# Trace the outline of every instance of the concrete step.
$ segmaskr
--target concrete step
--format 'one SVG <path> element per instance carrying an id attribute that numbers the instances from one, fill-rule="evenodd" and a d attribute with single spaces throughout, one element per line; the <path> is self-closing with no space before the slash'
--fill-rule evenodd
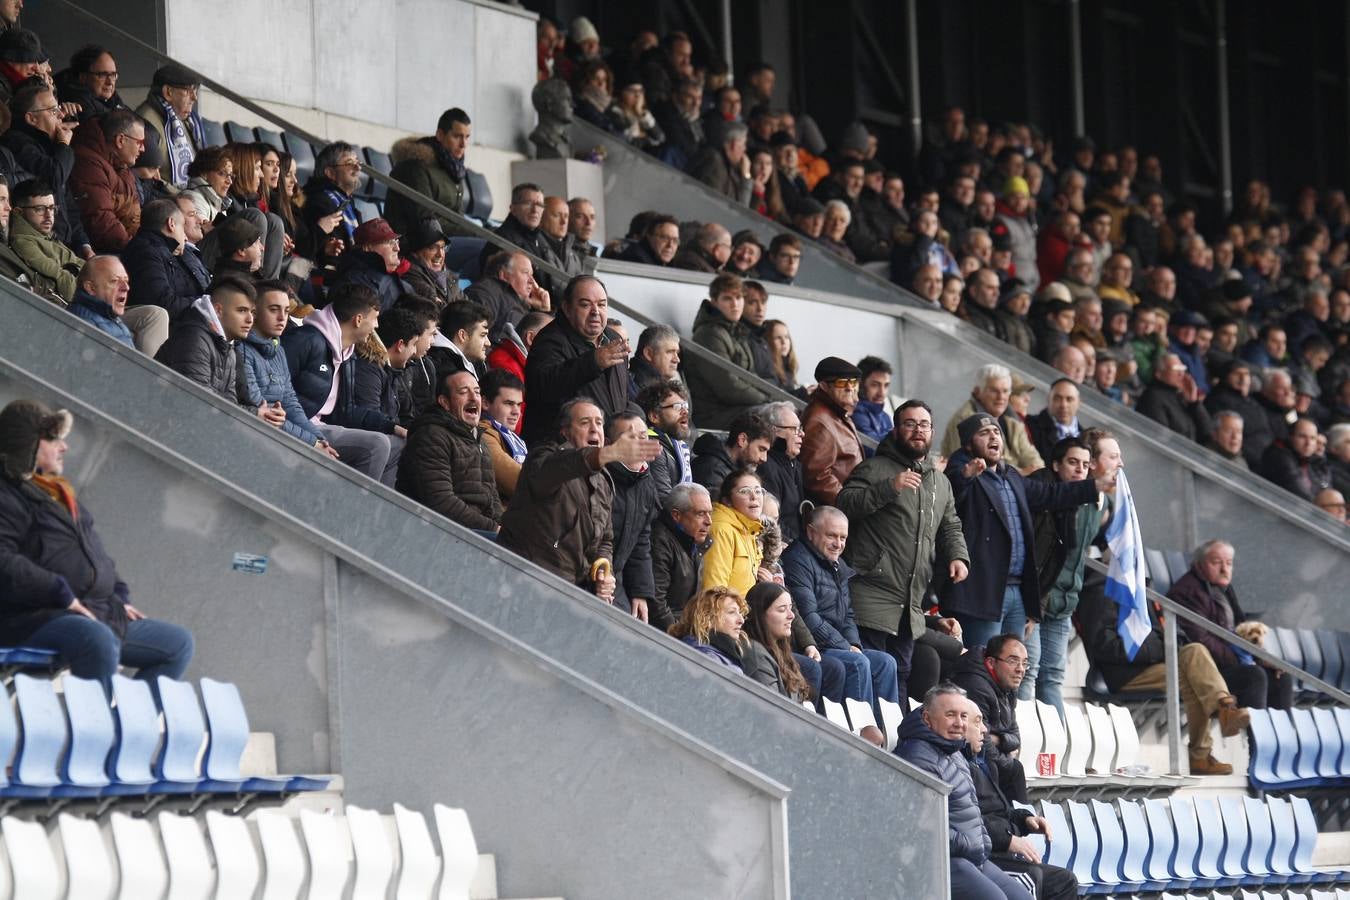
<path id="1" fill-rule="evenodd" d="M 1319 833 L 1317 841 L 1312 858 L 1312 864 L 1316 867 L 1350 867 L 1350 832 L 1344 831 Z"/>

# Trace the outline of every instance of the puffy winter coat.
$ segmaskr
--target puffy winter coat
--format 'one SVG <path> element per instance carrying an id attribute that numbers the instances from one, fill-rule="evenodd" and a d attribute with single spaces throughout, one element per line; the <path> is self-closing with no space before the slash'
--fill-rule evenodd
<path id="1" fill-rule="evenodd" d="M 115 163 L 113 159 L 114 147 L 105 137 L 97 120 L 91 120 L 77 128 L 72 139 L 75 161 L 70 180 L 70 188 L 78 205 L 85 229 L 96 252 L 120 252 L 139 228 L 141 210 L 136 178 L 130 168 Z"/>
<path id="2" fill-rule="evenodd" d="M 992 842 L 983 820 L 977 795 L 967 761 L 961 751 L 966 744 L 965 740 L 948 740 L 937 735 L 922 719 L 923 709 L 919 708 L 907 714 L 900 726 L 897 753 L 903 759 L 938 778 L 953 788 L 947 799 L 950 855 L 968 860 L 977 866 L 984 864 L 992 850 Z"/>
<path id="3" fill-rule="evenodd" d="M 998 738 L 998 744 L 990 748 L 990 759 L 997 765 L 1003 765 L 1001 758 L 1011 759 L 1013 754 L 1021 748 L 1020 733 L 1015 715 L 1016 697 L 1013 692 L 1003 690 L 996 684 L 985 665 L 985 652 L 983 648 L 970 650 L 960 658 L 952 678 L 953 682 L 966 691 L 969 699 L 979 707 L 990 735 Z"/>
<path id="4" fill-rule="evenodd" d="M 849 591 L 849 580 L 856 573 L 842 560 L 831 564 L 806 538 L 800 538 L 787 548 L 781 558 L 785 583 L 796 607 L 820 649 L 849 650 L 851 646 L 862 646 L 858 632 Z"/>
<path id="5" fill-rule="evenodd" d="M 434 137 L 409 137 L 398 140 L 391 148 L 392 178 L 425 195 L 456 212 L 464 213 L 469 209 L 471 200 L 467 169 L 462 180 L 456 180 L 439 160 Z M 420 220 L 429 217 L 430 213 L 415 202 L 392 190 L 386 202 L 385 215 L 392 227 L 400 233 L 409 233 Z M 468 234 L 463 227 L 450 219 L 436 216 L 446 235 Z"/>
<path id="6" fill-rule="evenodd" d="M 110 304 L 81 290 L 77 291 L 68 311 L 129 347 L 134 349 L 134 342 L 131 332 L 121 318 L 115 314 Z"/>
<path id="7" fill-rule="evenodd" d="M 212 278 L 196 250 L 185 247 L 181 255 L 175 253 L 176 244 L 174 240 L 161 234 L 142 229 L 130 240 L 120 256 L 130 279 L 129 305 L 153 305 L 165 308 L 174 320 L 198 298 L 205 294 Z"/>
<path id="8" fill-rule="evenodd" d="M 235 350 L 230 341 L 213 330 L 202 313 L 195 308 L 184 314 L 174 325 L 168 339 L 157 352 L 155 360 L 233 402 L 239 401 L 237 363 Z"/>
<path id="9" fill-rule="evenodd" d="M 699 590 L 703 556 L 710 544 L 698 545 L 664 511 L 651 527 L 651 550 L 654 592 L 649 610 L 649 622 L 664 631 L 668 630 L 680 617 L 685 606 Z"/>
<path id="10" fill-rule="evenodd" d="M 311 419 L 326 403 L 334 377 L 339 378 L 339 388 L 334 408 L 323 420 L 329 424 L 390 434 L 398 420 L 389 417 L 380 409 L 359 406 L 356 401 L 356 356 L 349 358 L 333 372 L 333 352 L 327 340 L 317 327 L 307 324 L 297 328 L 288 328 L 281 338 L 281 347 L 285 354 L 294 389 L 306 417 Z"/>
<path id="11" fill-rule="evenodd" d="M 755 382 L 751 374 L 741 379 L 691 354 L 685 362 L 686 375 L 693 402 L 693 413 L 697 424 L 703 428 L 725 429 L 739 413 L 748 408 L 768 401 L 771 395 Z M 755 364 L 752 335 L 743 323 L 730 321 L 710 302 L 705 300 L 700 307 L 694 322 L 693 341 L 749 373 L 753 373 Z"/>
<path id="12" fill-rule="evenodd" d="M 528 456 L 510 503 L 502 517 L 498 543 L 578 586 L 591 586 L 590 568 L 597 559 L 613 560 L 612 505 L 612 484 L 599 465 L 599 449 L 594 447 L 577 448 L 546 444 L 534 450 Z"/>
<path id="13" fill-rule="evenodd" d="M 125 633 L 128 590 L 94 528 L 94 518 L 82 504 L 77 504 L 78 518 L 73 518 L 67 508 L 32 482 L 0 479 L 0 598 L 0 641 L 9 647 L 20 643 L 45 623 L 68 612 L 69 603 L 78 598 L 99 619 L 120 635 Z"/>
<path id="14" fill-rule="evenodd" d="M 559 315 L 536 334 L 526 364 L 526 392 L 527 408 L 522 435 L 531 446 L 552 440 L 562 404 L 579 395 L 597 404 L 608 420 L 629 407 L 628 366 L 617 365 L 601 370 L 595 360 L 596 346 L 573 328 L 564 315 Z M 619 339 L 617 333 L 607 329 L 603 337 L 610 342 Z"/>
<path id="15" fill-rule="evenodd" d="M 715 501 L 712 512 L 711 546 L 704 555 L 704 563 L 700 589 L 716 586 L 727 586 L 743 595 L 756 583 L 756 574 L 763 556 L 756 538 L 762 529 L 761 521 L 750 518 L 730 506 Z"/>
<path id="16" fill-rule="evenodd" d="M 651 548 L 652 523 L 659 511 L 658 486 L 650 467 L 638 473 L 630 471 L 620 463 L 613 463 L 605 467 L 613 485 L 613 496 L 611 516 L 614 546 L 612 561 L 617 583 L 613 604 L 624 611 L 630 610 L 632 598 L 652 599 L 655 592 Z"/>
<path id="17" fill-rule="evenodd" d="M 858 626 L 896 635 L 903 617 L 908 614 L 910 634 L 916 638 L 925 632 L 924 601 L 935 564 L 942 570 L 953 560 L 970 561 L 949 482 L 927 459 L 913 460 L 901 454 L 891 434 L 880 444 L 876 456 L 859 464 L 840 492 L 835 503 L 850 519 L 850 537 L 843 557 L 857 573 L 850 583 L 850 593 Z M 904 470 L 916 471 L 921 477 L 920 489 L 897 491 L 892 482 Z"/>
<path id="18" fill-rule="evenodd" d="M 497 493 L 490 454 L 483 440 L 481 427 L 470 426 L 438 405 L 419 416 L 409 431 L 407 442 L 399 462 L 396 489 L 460 525 L 487 531 L 495 530 L 502 516 L 501 502 Z"/>
<path id="19" fill-rule="evenodd" d="M 254 409 L 263 404 L 281 403 L 287 418 L 282 427 L 286 432 L 312 446 L 322 438 L 320 433 L 305 414 L 292 385 L 290 371 L 279 341 L 251 333 L 237 350 L 243 357 L 245 381 L 246 405 Z"/>

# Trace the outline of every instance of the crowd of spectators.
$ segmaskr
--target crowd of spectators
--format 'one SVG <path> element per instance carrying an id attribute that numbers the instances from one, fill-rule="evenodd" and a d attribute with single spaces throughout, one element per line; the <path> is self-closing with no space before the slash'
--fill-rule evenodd
<path id="1" fill-rule="evenodd" d="M 14 27 L 0 34 L 0 71 L 14 122 L 2 136 L 0 272 L 322 455 L 353 467 L 790 699 L 864 702 L 924 700 L 906 723 L 900 753 L 943 774 L 967 756 L 1007 799 L 1026 802 L 1012 702 L 1031 695 L 1057 705 L 1075 613 L 1092 659 L 1115 688 L 1161 687 L 1161 625 L 1135 658 L 1121 648 L 1114 604 L 1084 571 L 1112 519 L 1120 450 L 1110 432 L 1079 423 L 1081 392 L 1100 390 L 1344 519 L 1350 468 L 1350 295 L 1345 287 L 1350 215 L 1343 198 L 1301 195 L 1293 214 L 1275 214 L 1259 184 L 1215 241 L 1195 231 L 1195 211 L 1168 198 L 1154 159 L 1079 143 L 1061 166 L 1028 126 L 988 129 L 950 109 L 924 151 L 914 206 L 905 205 L 904 181 L 875 164 L 876 139 L 857 124 L 828 152 L 806 117 L 768 107 L 774 70 L 761 64 L 705 106 L 684 35 L 638 36 L 624 62 L 602 59 L 598 34 L 583 18 L 557 55 L 541 22 L 540 76 L 573 79 L 579 114 L 797 230 L 762 246 L 755 235 L 644 212 L 622 240 L 598 246 L 593 203 L 517 184 L 498 234 L 518 250 L 471 242 L 461 264 L 477 276 L 464 288 L 446 260 L 463 227 L 391 199 L 385 217 L 362 220 L 353 201 L 362 177 L 355 146 L 335 141 L 318 153 L 312 178 L 299 185 L 294 159 L 264 144 L 205 145 L 191 72 L 165 65 L 135 112 L 119 100 L 113 54 L 88 46 L 54 82 L 36 34 Z M 852 261 L 884 266 L 928 302 L 1061 369 L 1043 411 L 1031 414 L 1030 389 L 999 364 L 978 370 L 969 400 L 938 423 L 928 402 L 893 396 L 885 359 L 821 358 L 803 385 L 787 324 L 769 316 L 770 286 L 795 279 L 804 240 L 816 240 Z M 1253 707 L 1289 704 L 1289 684 L 1203 631 L 1193 634 L 1181 657 L 1193 774 L 1232 772 L 1210 754 L 1209 720 L 1235 734 Z M 582 263 L 600 250 L 629 261 L 705 272 L 709 294 L 687 322 L 702 353 L 682 358 L 678 332 L 660 323 L 631 336 L 609 313 L 607 288 Z M 470 203 L 464 159 L 473 124 L 461 109 L 446 110 L 432 135 L 394 146 L 395 177 L 458 212 Z M 1173 596 L 1234 631 L 1245 617 L 1231 586 L 1233 548 L 1209 541 Z M 59 461 L 24 446 L 22 464 L 0 454 L 15 503 L 38 503 L 27 481 L 60 474 Z M 46 410 L 26 411 L 27 439 L 59 445 L 69 424 Z M 977 841 L 961 851 L 961 878 L 986 877 L 990 848 Z M 32 552 L 21 530 L 0 528 L 0 567 Z M 76 520 L 82 515 L 59 481 L 38 486 Z M 49 606 L 80 612 L 54 581 L 41 586 Z M 177 646 L 168 667 L 184 666 L 191 647 Z"/>

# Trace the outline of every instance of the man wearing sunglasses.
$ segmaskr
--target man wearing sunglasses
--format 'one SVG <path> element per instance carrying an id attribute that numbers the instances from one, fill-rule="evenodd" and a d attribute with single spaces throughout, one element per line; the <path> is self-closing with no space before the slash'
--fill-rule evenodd
<path id="1" fill-rule="evenodd" d="M 813 394 L 801 420 L 805 431 L 800 454 L 803 471 L 803 482 L 807 497 L 818 505 L 834 505 L 839 492 L 853 470 L 864 458 L 863 447 L 851 414 L 858 403 L 858 391 L 861 372 L 857 366 L 837 357 L 827 357 L 818 364 L 814 373 L 818 388 Z"/>

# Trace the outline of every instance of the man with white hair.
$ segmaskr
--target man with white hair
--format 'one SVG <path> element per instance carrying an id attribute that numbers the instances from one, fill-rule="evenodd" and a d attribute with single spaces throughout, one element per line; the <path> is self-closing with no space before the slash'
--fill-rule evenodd
<path id="1" fill-rule="evenodd" d="M 1244 434 L 1244 420 L 1239 413 L 1229 410 L 1224 410 L 1213 417 L 1214 427 L 1207 447 L 1234 464 L 1246 469 L 1249 467 L 1242 453 Z"/>
<path id="2" fill-rule="evenodd" d="M 949 421 L 941 446 L 943 456 L 949 456 L 961 445 L 957 429 L 959 423 L 973 415 L 985 413 L 998 419 L 1004 434 L 1004 460 L 1024 475 L 1044 467 L 1044 461 L 1032 443 L 1025 426 L 1017 416 L 1009 412 L 1008 405 L 1011 397 L 1012 377 L 1009 368 L 998 364 L 987 364 L 976 371 L 971 398 L 959 408 Z"/>
<path id="3" fill-rule="evenodd" d="M 1350 424 L 1343 423 L 1332 426 L 1327 433 L 1327 446 L 1326 455 L 1331 471 L 1333 488 L 1345 495 L 1350 495 Z"/>

